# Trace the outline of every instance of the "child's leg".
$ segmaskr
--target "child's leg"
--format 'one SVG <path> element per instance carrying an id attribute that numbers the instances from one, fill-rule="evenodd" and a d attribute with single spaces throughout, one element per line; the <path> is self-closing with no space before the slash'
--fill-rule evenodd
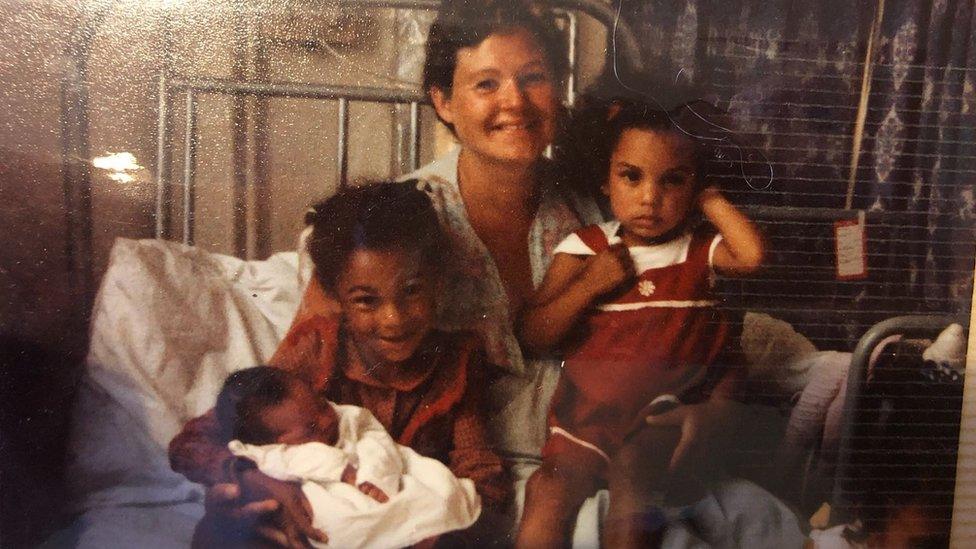
<path id="1" fill-rule="evenodd" d="M 682 433 L 679 426 L 644 427 L 627 441 L 615 455 L 610 465 L 608 476 L 610 503 L 602 537 L 602 546 L 615 548 L 630 547 L 659 547 L 664 528 L 660 508 L 663 502 L 663 494 L 667 484 L 669 463 Z"/>
<path id="2" fill-rule="evenodd" d="M 593 451 L 582 448 L 572 448 L 572 443 L 567 443 L 567 451 L 545 455 L 543 465 L 527 480 L 524 510 L 516 538 L 516 548 L 528 549 L 557 548 L 569 547 L 576 517 L 583 502 L 598 489 L 600 474 L 606 467 L 605 459 Z"/>

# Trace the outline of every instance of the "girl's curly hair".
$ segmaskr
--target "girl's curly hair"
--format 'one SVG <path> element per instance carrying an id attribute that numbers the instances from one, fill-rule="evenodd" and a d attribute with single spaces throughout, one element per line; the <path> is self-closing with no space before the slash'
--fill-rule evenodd
<path id="1" fill-rule="evenodd" d="M 307 245 L 319 281 L 326 290 L 333 290 L 352 253 L 359 249 L 378 250 L 401 250 L 411 253 L 419 253 L 424 266 L 439 266 L 446 261 L 447 240 L 441 229 L 437 214 L 426 194 L 418 189 L 416 179 L 405 182 L 374 182 L 345 188 L 326 200 L 314 206 L 306 220 L 312 227 L 312 234 Z"/>

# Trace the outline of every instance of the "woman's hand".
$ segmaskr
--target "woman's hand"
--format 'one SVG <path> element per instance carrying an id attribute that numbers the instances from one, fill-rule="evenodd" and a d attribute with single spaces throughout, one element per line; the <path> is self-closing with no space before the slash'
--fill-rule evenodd
<path id="1" fill-rule="evenodd" d="M 206 513 L 220 520 L 234 524 L 251 525 L 257 523 L 260 519 L 277 510 L 279 506 L 277 501 L 270 499 L 248 502 L 242 501 L 240 488 L 237 484 L 229 483 L 215 484 L 207 489 L 205 497 L 205 507 Z"/>
<path id="2" fill-rule="evenodd" d="M 587 260 L 582 276 L 595 296 L 601 295 L 612 291 L 628 280 L 636 276 L 635 268 L 628 249 L 624 243 L 617 243 L 604 250 Z"/>
<path id="3" fill-rule="evenodd" d="M 239 478 L 240 486 L 228 485 L 237 488 L 237 496 L 232 499 L 227 498 L 229 488 L 222 489 L 223 494 L 214 493 L 220 485 L 213 487 L 208 493 L 208 500 L 222 497 L 223 501 L 216 501 L 207 509 L 235 523 L 251 523 L 259 537 L 277 545 L 294 549 L 310 547 L 308 539 L 326 542 L 327 536 L 312 526 L 312 510 L 299 485 L 274 479 L 255 469 L 250 469 L 241 473 Z M 276 511 L 273 521 L 264 520 L 272 511 Z"/>
<path id="4" fill-rule="evenodd" d="M 699 404 L 683 405 L 658 415 L 646 417 L 646 423 L 651 426 L 681 426 L 681 436 L 671 457 L 669 468 L 672 472 L 684 466 L 690 461 L 694 461 L 702 457 L 708 452 L 707 443 L 712 437 L 730 425 L 730 415 L 733 406 L 732 401 L 722 398 L 713 398 Z"/>

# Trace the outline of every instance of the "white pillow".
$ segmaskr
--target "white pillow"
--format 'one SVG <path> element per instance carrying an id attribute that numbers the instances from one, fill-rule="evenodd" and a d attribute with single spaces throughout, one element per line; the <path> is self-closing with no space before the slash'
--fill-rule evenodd
<path id="1" fill-rule="evenodd" d="M 804 388 L 809 378 L 810 361 L 805 359 L 817 351 L 813 343 L 800 333 L 796 332 L 790 324 L 763 313 L 747 312 L 744 317 L 741 339 L 741 347 L 747 364 L 749 381 L 767 387 L 771 385 L 788 397 Z"/>
<path id="2" fill-rule="evenodd" d="M 296 253 L 277 254 L 265 261 L 245 261 L 166 241 L 117 239 L 92 313 L 91 342 L 80 389 L 70 447 L 69 477 L 80 508 L 111 504 L 169 502 L 197 496 L 198 489 L 170 470 L 166 453 L 168 443 L 187 420 L 211 408 L 224 379 L 230 372 L 267 361 L 289 326 L 300 300 Z"/>

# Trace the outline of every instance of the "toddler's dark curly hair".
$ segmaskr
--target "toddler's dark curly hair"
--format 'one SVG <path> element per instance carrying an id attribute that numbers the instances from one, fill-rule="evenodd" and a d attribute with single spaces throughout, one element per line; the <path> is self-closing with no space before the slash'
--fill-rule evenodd
<path id="1" fill-rule="evenodd" d="M 699 186 L 709 185 L 734 186 L 744 178 L 764 176 L 762 162 L 752 161 L 757 149 L 736 132 L 730 116 L 711 103 L 701 99 L 700 90 L 685 86 L 675 86 L 669 90 L 657 89 L 647 75 L 636 75 L 631 78 L 631 85 L 625 86 L 616 80 L 601 82 L 581 95 L 565 120 L 563 131 L 559 132 L 554 148 L 555 169 L 566 178 L 566 183 L 584 192 L 593 193 L 606 181 L 611 157 L 623 133 L 629 129 L 670 132 L 686 137 L 693 146 L 697 182 Z"/>

